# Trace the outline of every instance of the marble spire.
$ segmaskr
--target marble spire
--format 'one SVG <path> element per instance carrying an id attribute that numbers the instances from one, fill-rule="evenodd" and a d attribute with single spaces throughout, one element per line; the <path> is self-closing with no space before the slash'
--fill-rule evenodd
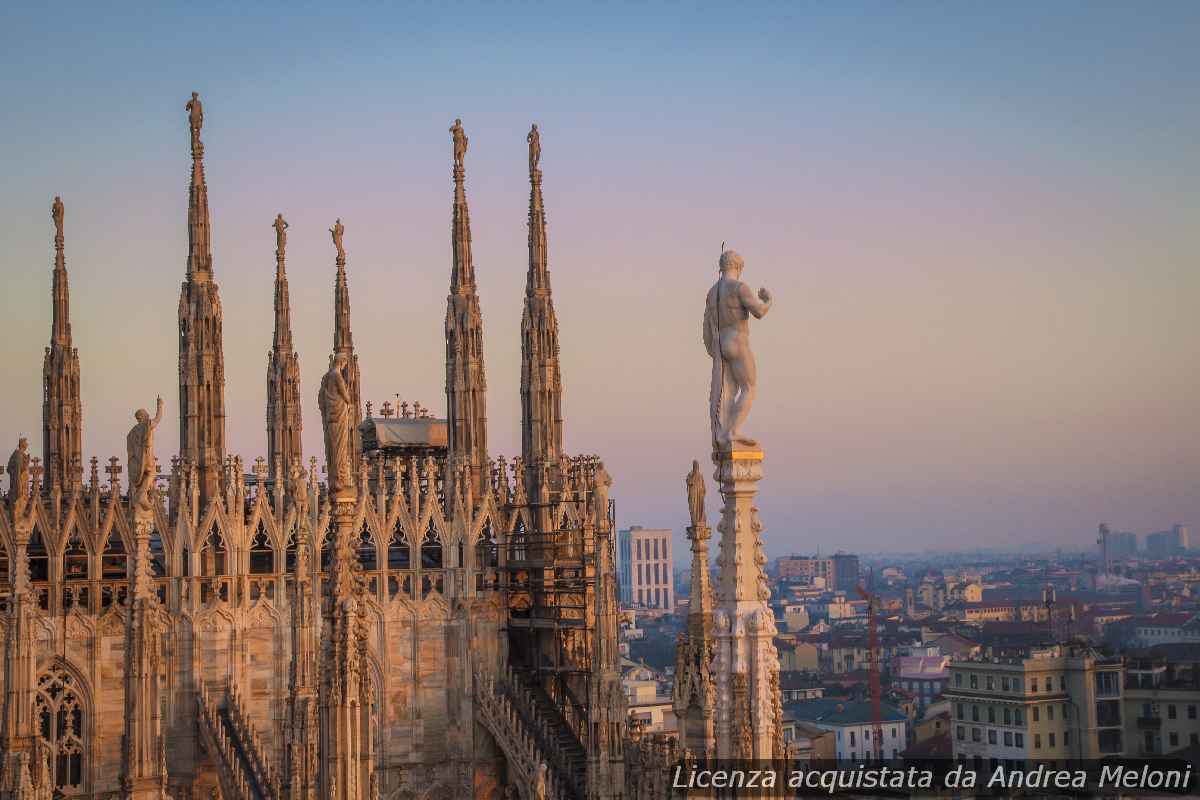
<path id="1" fill-rule="evenodd" d="M 452 269 L 445 321 L 446 345 L 446 386 L 449 454 L 451 459 L 472 469 L 481 482 L 487 457 L 486 394 L 482 339 L 482 321 L 471 249 L 470 221 L 464 186 L 464 159 L 468 141 L 458 119 L 451 128 L 454 152 L 453 180 L 454 188 L 452 231 Z"/>
<path id="2" fill-rule="evenodd" d="M 189 114 L 192 163 L 188 216 L 189 248 L 186 277 L 182 287 L 179 308 L 180 454 L 185 461 L 195 465 L 198 474 L 202 508 L 221 492 L 225 451 L 224 375 L 222 337 L 222 314 L 218 288 L 213 279 L 209 209 L 203 162 L 204 149 L 200 137 L 203 120 L 202 104 L 196 92 L 185 107 Z"/>
<path id="3" fill-rule="evenodd" d="M 64 207 L 60 198 L 56 196 L 51 210 L 55 226 L 55 260 L 52 279 L 52 327 L 49 344 L 45 350 L 43 373 L 43 463 L 48 473 L 45 484 L 47 488 L 71 486 L 79 477 L 75 472 L 81 458 L 81 433 L 82 411 L 80 395 L 80 373 L 78 353 L 73 345 L 69 311 L 69 290 L 64 251 Z"/>
<path id="4" fill-rule="evenodd" d="M 712 757 L 715 746 L 714 717 L 716 696 L 711 663 L 714 650 L 712 633 L 713 593 L 709 573 L 709 541 L 711 533 L 707 523 L 705 511 L 705 482 L 697 461 L 693 461 L 692 469 L 685 479 L 689 503 L 690 521 L 687 531 L 692 553 L 690 595 L 686 629 L 676 643 L 676 679 L 674 687 L 673 704 L 681 736 L 681 744 L 692 756 L 704 760 Z"/>
<path id="5" fill-rule="evenodd" d="M 294 460 L 302 457 L 302 428 L 299 360 L 293 344 L 288 284 L 285 263 L 287 223 L 280 213 L 273 224 L 276 232 L 276 271 L 274 289 L 274 303 L 275 321 L 272 349 L 268 355 L 267 380 L 267 409 L 268 465 L 271 477 L 277 479 L 286 476 Z"/>
<path id="6" fill-rule="evenodd" d="M 532 468 L 544 463 L 556 463 L 562 452 L 562 419 L 561 406 L 562 386 L 559 356 L 558 327 L 551 290 L 546 243 L 546 221 L 542 193 L 542 173 L 539 167 L 541 151 L 539 130 L 535 124 L 526 138 L 529 144 L 530 196 L 528 227 L 528 272 L 522 322 L 522 362 L 521 385 L 522 415 L 522 454 L 525 465 Z"/>
<path id="7" fill-rule="evenodd" d="M 343 243 L 344 227 L 339 218 L 330 230 L 336 251 L 336 268 L 334 292 L 334 311 L 333 356 L 345 355 L 347 362 L 346 382 L 349 389 L 354 411 L 354 429 L 351 439 L 351 464 L 356 475 L 361 451 L 361 436 L 357 427 L 362 421 L 361 381 L 359 363 L 354 349 L 350 318 L 350 302 L 346 266 L 346 255 Z"/>

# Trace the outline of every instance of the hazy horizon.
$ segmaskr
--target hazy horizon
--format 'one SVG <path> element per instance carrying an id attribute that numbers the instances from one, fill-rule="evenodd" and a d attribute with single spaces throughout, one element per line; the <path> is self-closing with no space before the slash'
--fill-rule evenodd
<path id="1" fill-rule="evenodd" d="M 365 401 L 405 397 L 445 414 L 443 317 L 450 269 L 451 121 L 460 116 L 471 143 L 465 166 L 484 331 L 491 455 L 519 453 L 519 331 L 526 266 L 527 128 L 540 125 L 552 284 L 561 331 L 566 449 L 601 454 L 613 478 L 619 525 L 675 528 L 677 562 L 683 556 L 684 476 L 697 458 L 709 477 L 708 362 L 700 337 L 700 317 L 722 240 L 746 256 L 746 282 L 773 290 L 776 306 L 751 328 L 761 385 L 747 428 L 767 454 L 758 500 L 768 553 L 948 549 L 1036 543 L 1078 549 L 1094 539 L 1098 522 L 1143 534 L 1179 523 L 1200 528 L 1199 313 L 1200 5 L 1068 3 L 992 6 L 771 4 L 674 8 L 611 5 L 541 14 L 482 5 L 335 12 L 323 7 L 6 8 L 0 25 L 1 211 L 7 221 L 0 445 L 5 457 L 22 434 L 41 455 L 41 361 L 49 334 L 53 196 L 63 196 L 73 335 L 81 357 L 84 453 L 122 458 L 133 411 L 162 395 L 168 407 L 155 447 L 163 465 L 178 448 L 177 305 L 187 257 L 188 132 L 184 102 L 201 93 L 215 274 L 223 306 L 228 447 L 250 463 L 265 452 L 266 355 L 271 345 L 275 213 L 289 220 L 288 275 L 302 377 L 305 455 L 322 455 L 316 391 L 332 342 L 333 219 L 343 219 L 354 332 Z"/>

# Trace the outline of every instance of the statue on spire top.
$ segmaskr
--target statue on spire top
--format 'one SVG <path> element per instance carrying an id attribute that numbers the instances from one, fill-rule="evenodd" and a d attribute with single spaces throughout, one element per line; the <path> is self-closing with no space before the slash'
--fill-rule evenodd
<path id="1" fill-rule="evenodd" d="M 529 168 L 531 176 L 538 171 L 541 153 L 540 136 L 536 123 L 533 123 L 530 131 L 527 136 L 527 141 L 529 145 Z"/>
<path id="2" fill-rule="evenodd" d="M 193 141 L 198 143 L 199 139 L 200 130 L 203 124 L 203 115 L 202 104 L 196 91 L 191 92 L 191 100 L 188 101 L 184 108 L 189 112 L 189 121 L 191 129 Z"/>
<path id="3" fill-rule="evenodd" d="M 340 263 L 345 261 L 345 253 L 343 245 L 343 241 L 344 227 L 339 219 L 336 220 L 335 225 L 330 231 L 335 246 L 337 251 L 337 257 Z"/>
<path id="4" fill-rule="evenodd" d="M 468 147 L 468 139 L 464 132 L 461 123 L 461 119 L 456 118 L 453 124 L 449 130 L 453 137 L 454 159 L 456 166 L 461 167 Z"/>
<path id="5" fill-rule="evenodd" d="M 56 240 L 61 241 L 63 237 L 64 207 L 60 197 L 56 196 L 52 205 L 52 216 L 56 229 Z"/>
<path id="6" fill-rule="evenodd" d="M 276 231 L 277 241 L 277 254 L 282 257 L 285 251 L 287 238 L 286 231 L 289 226 L 280 212 L 273 223 L 273 226 Z"/>

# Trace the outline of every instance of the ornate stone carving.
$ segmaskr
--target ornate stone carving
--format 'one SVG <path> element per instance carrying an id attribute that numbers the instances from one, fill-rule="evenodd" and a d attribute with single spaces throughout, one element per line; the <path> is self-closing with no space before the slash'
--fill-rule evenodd
<path id="1" fill-rule="evenodd" d="M 28 440 L 24 437 L 20 437 L 17 448 L 12 452 L 8 461 L 7 470 L 9 478 L 9 488 L 8 497 L 14 510 L 18 510 L 23 508 L 29 496 L 29 471 L 30 457 L 28 453 Z"/>
<path id="2" fill-rule="evenodd" d="M 464 132 L 460 119 L 456 118 L 449 131 L 452 135 L 453 145 L 453 154 L 455 165 L 462 168 L 464 159 L 468 146 L 468 139 Z"/>
<path id="3" fill-rule="evenodd" d="M 541 151 L 540 136 L 536 123 L 533 123 L 530 131 L 527 135 L 527 142 L 529 146 L 529 170 L 531 174 L 537 172 L 540 160 Z"/>
<path id="4" fill-rule="evenodd" d="M 330 496 L 337 500 L 353 499 L 355 495 L 352 444 L 354 432 L 354 408 L 347 380 L 348 358 L 344 353 L 337 353 L 331 357 L 329 369 L 322 380 L 319 396 L 319 406 L 322 416 L 327 468 L 327 478 Z"/>
<path id="5" fill-rule="evenodd" d="M 337 257 L 339 261 L 344 263 L 345 259 L 345 252 L 343 243 L 344 227 L 339 218 L 335 222 L 335 226 L 329 230 L 337 252 Z"/>
<path id="6" fill-rule="evenodd" d="M 701 473 L 698 461 L 694 460 L 692 469 L 686 477 L 685 481 L 687 488 L 688 502 L 691 524 L 695 528 L 706 527 L 705 502 L 706 489 L 704 479 Z"/>
<path id="7" fill-rule="evenodd" d="M 755 398 L 757 381 L 756 364 L 750 347 L 748 318 L 751 314 L 760 320 L 772 306 L 772 296 L 764 287 L 756 294 L 740 278 L 744 265 L 742 257 L 733 250 L 724 250 L 719 261 L 721 276 L 708 292 L 703 325 L 703 340 L 713 363 L 710 396 L 710 416 L 713 441 L 716 446 L 742 445 L 753 448 L 757 443 L 740 431 Z"/>

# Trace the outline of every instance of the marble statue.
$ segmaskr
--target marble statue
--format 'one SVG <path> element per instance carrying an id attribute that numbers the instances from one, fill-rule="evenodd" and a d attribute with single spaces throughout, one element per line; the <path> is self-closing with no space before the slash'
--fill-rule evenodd
<path id="1" fill-rule="evenodd" d="M 527 141 L 529 145 L 529 169 L 531 174 L 537 171 L 540 161 L 541 150 L 540 141 L 540 134 L 535 122 L 527 136 Z"/>
<path id="2" fill-rule="evenodd" d="M 191 94 L 191 99 L 186 103 L 185 108 L 189 113 L 189 122 L 193 139 L 198 139 L 203 123 L 203 115 L 202 104 L 198 97 L 198 93 L 193 91 Z"/>
<path id="3" fill-rule="evenodd" d="M 64 235 L 63 229 L 64 219 L 64 206 L 59 196 L 55 196 L 52 208 L 52 216 L 56 230 L 56 241 L 62 240 Z"/>
<path id="4" fill-rule="evenodd" d="M 276 231 L 277 245 L 277 254 L 282 257 L 285 253 L 287 237 L 286 231 L 289 226 L 280 212 L 273 223 L 273 226 Z"/>
<path id="5" fill-rule="evenodd" d="M 8 462 L 7 467 L 9 478 L 9 498 L 15 508 L 23 505 L 29 494 L 29 469 L 30 457 L 28 453 L 28 443 L 27 438 L 21 437 Z"/>
<path id="6" fill-rule="evenodd" d="M 691 527 L 698 529 L 706 525 L 705 506 L 705 499 L 706 489 L 704 479 L 701 473 L 698 461 L 694 460 L 692 469 L 686 477 L 686 481 Z"/>
<path id="7" fill-rule="evenodd" d="M 329 230 L 332 236 L 333 242 L 337 251 L 337 259 L 344 262 L 345 258 L 345 253 L 343 243 L 344 227 L 339 218 L 335 222 L 335 226 Z"/>
<path id="8" fill-rule="evenodd" d="M 594 474 L 594 502 L 595 524 L 600 527 L 608 518 L 610 489 L 612 484 L 612 479 L 602 463 L 597 463 Z"/>
<path id="9" fill-rule="evenodd" d="M 736 445 L 755 447 L 758 442 L 742 434 L 741 430 L 755 397 L 757 378 L 755 361 L 750 347 L 748 319 L 750 315 L 760 319 L 769 311 L 773 300 L 770 292 L 762 287 L 756 295 L 740 278 L 744 265 L 742 257 L 733 250 L 723 250 L 719 263 L 721 276 L 708 292 L 704 316 L 703 337 L 706 348 L 713 361 L 710 397 L 710 414 L 713 439 L 718 448 Z"/>
<path id="10" fill-rule="evenodd" d="M 347 378 L 349 361 L 346 353 L 338 353 L 331 357 L 329 370 L 322 379 L 319 395 L 319 407 L 321 411 L 326 455 L 328 485 L 330 496 L 336 498 L 354 495 L 354 473 L 352 461 L 352 437 L 354 433 L 354 409 Z"/>
<path id="11" fill-rule="evenodd" d="M 156 406 L 156 416 L 152 419 L 144 408 L 135 412 L 136 423 L 127 436 L 128 473 L 130 490 L 130 502 L 137 509 L 149 508 L 149 490 L 155 479 L 155 462 L 153 448 L 153 434 L 163 415 L 164 405 L 162 398 L 158 396 Z"/>
<path id="12" fill-rule="evenodd" d="M 449 130 L 453 138 L 453 154 L 455 165 L 461 167 L 468 147 L 468 139 L 465 134 L 460 121 L 457 117 Z"/>
<path id="13" fill-rule="evenodd" d="M 545 762 L 540 762 L 538 768 L 537 777 L 536 775 L 533 797 L 537 800 L 548 800 L 548 768 Z"/>

